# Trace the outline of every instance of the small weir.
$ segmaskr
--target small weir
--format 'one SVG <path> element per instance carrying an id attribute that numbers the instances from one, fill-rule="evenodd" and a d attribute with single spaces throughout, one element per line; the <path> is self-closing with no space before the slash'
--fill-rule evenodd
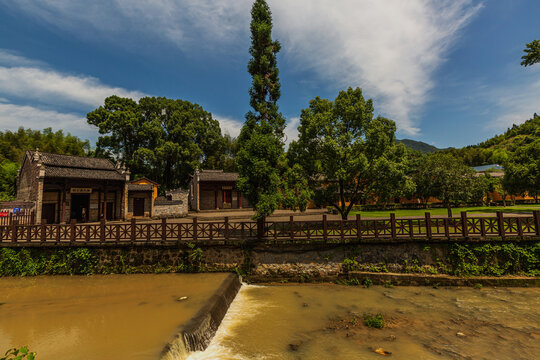
<path id="1" fill-rule="evenodd" d="M 186 359 L 190 352 L 205 350 L 217 331 L 229 307 L 241 286 L 240 278 L 236 275 L 230 274 L 223 282 L 216 292 L 190 321 L 181 327 L 179 332 L 169 344 L 164 348 L 161 359 L 165 360 L 177 360 Z"/>

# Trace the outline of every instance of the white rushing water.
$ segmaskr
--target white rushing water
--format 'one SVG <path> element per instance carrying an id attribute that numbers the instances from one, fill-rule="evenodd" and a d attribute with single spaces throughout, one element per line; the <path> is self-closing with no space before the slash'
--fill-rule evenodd
<path id="1" fill-rule="evenodd" d="M 244 324 L 257 316 L 268 304 L 258 301 L 253 301 L 247 294 L 249 288 L 260 287 L 262 286 L 243 284 L 235 298 L 231 304 L 214 337 L 205 351 L 201 351 L 190 353 L 186 360 L 204 360 L 227 359 L 249 360 L 250 358 L 237 353 L 234 348 L 227 347 L 223 345 L 226 339 L 234 337 L 235 329 L 239 324 Z"/>

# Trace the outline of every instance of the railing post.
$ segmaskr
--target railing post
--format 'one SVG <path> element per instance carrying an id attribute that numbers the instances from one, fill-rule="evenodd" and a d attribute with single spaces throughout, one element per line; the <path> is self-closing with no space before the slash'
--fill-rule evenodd
<path id="1" fill-rule="evenodd" d="M 103 242 L 105 241 L 105 226 L 106 222 L 105 218 L 102 218 L 100 222 L 100 241 Z"/>
<path id="2" fill-rule="evenodd" d="M 503 238 L 505 237 L 504 222 L 503 212 L 501 211 L 497 211 L 497 218 L 499 234 L 500 237 Z"/>
<path id="3" fill-rule="evenodd" d="M 35 213 L 32 209 L 30 216 L 30 224 L 28 225 L 34 225 L 35 223 Z"/>
<path id="4" fill-rule="evenodd" d="M 324 242 L 327 242 L 327 215 L 325 214 L 323 214 L 323 236 Z"/>
<path id="5" fill-rule="evenodd" d="M 378 238 L 379 233 L 378 228 L 378 222 L 377 220 L 373 220 L 374 228 L 374 237 L 377 238 Z"/>
<path id="6" fill-rule="evenodd" d="M 415 237 L 414 236 L 413 220 L 412 219 L 408 219 L 409 233 L 409 237 L 411 238 Z"/>
<path id="7" fill-rule="evenodd" d="M 425 212 L 425 219 L 426 231 L 426 235 L 428 239 L 432 239 L 431 216 L 430 212 Z"/>
<path id="8" fill-rule="evenodd" d="M 193 240 L 196 241 L 197 241 L 198 237 L 198 227 L 197 223 L 198 223 L 197 217 L 194 217 L 193 220 Z"/>
<path id="9" fill-rule="evenodd" d="M 462 236 L 465 238 L 467 238 L 469 234 L 468 229 L 467 213 L 466 211 L 462 211 L 461 214 L 462 232 Z"/>
<path id="10" fill-rule="evenodd" d="M 520 216 L 517 216 L 516 220 L 517 226 L 518 236 L 523 236 L 522 219 Z"/>
<path id="11" fill-rule="evenodd" d="M 290 217 L 289 223 L 289 227 L 290 239 L 293 240 L 294 240 L 294 219 L 292 214 Z"/>
<path id="12" fill-rule="evenodd" d="M 391 231 L 391 235 L 394 240 L 397 236 L 396 231 L 396 222 L 395 213 L 391 213 L 390 215 Z"/>
<path id="13" fill-rule="evenodd" d="M 224 224 L 225 230 L 224 228 L 225 233 L 224 236 L 226 241 L 230 240 L 229 239 L 229 218 L 227 215 L 225 218 Z"/>
<path id="14" fill-rule="evenodd" d="M 76 221 L 75 219 L 71 219 L 70 224 L 70 242 L 74 242 L 75 240 L 75 227 Z"/>
<path id="15" fill-rule="evenodd" d="M 535 210 L 533 213 L 534 217 L 534 219 L 536 234 L 538 236 L 540 236 L 540 212 L 539 210 Z"/>
<path id="16" fill-rule="evenodd" d="M 137 218 L 133 217 L 131 219 L 131 231 L 130 238 L 132 242 L 135 242 L 136 240 L 136 219 Z"/>
<path id="17" fill-rule="evenodd" d="M 10 226 L 12 225 L 13 217 L 13 213 L 11 212 L 10 211 L 9 216 L 8 225 Z"/>
<path id="18" fill-rule="evenodd" d="M 11 220 L 10 227 L 11 227 L 12 241 L 13 243 L 17 242 L 17 235 L 18 237 L 17 230 L 17 220 Z"/>
<path id="19" fill-rule="evenodd" d="M 46 240 L 46 224 L 47 220 L 46 219 L 42 219 L 41 221 L 40 230 L 40 238 L 41 242 L 45 242 Z"/>
<path id="20" fill-rule="evenodd" d="M 486 237 L 485 220 L 483 217 L 480 217 L 480 223 L 481 237 L 484 238 Z"/>
<path id="21" fill-rule="evenodd" d="M 166 218 L 162 218 L 161 225 L 161 239 L 162 241 L 166 241 L 167 229 L 167 220 Z"/>
<path id="22" fill-rule="evenodd" d="M 443 218 L 444 228 L 445 233 L 445 237 L 448 238 L 450 237 L 449 228 L 449 219 L 450 218 L 447 217 Z"/>
<path id="23" fill-rule="evenodd" d="M 357 239 L 360 240 L 361 240 L 362 236 L 361 231 L 361 216 L 360 214 L 356 214 L 356 221 L 357 235 Z"/>

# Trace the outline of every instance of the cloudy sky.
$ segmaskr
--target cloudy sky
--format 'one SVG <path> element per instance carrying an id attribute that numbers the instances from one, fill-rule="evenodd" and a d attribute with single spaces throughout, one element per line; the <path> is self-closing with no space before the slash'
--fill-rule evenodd
<path id="1" fill-rule="evenodd" d="M 526 68 L 519 65 L 525 43 L 540 38 L 540 2 L 536 0 L 489 1 L 467 0 L 438 1 L 420 0 L 268 0 L 274 16 L 274 37 L 282 43 L 279 64 L 282 87 L 281 110 L 288 120 L 287 139 L 294 139 L 300 111 L 316 96 L 333 99 L 342 88 L 360 86 L 366 96 L 374 99 L 377 113 L 395 120 L 398 126 L 398 137 L 420 140 L 441 147 L 475 144 L 503 131 L 514 123 L 521 123 L 540 111 L 540 64 Z M 86 124 L 85 114 L 103 103 L 104 97 L 114 94 L 138 99 L 146 95 L 179 98 L 200 104 L 220 121 L 224 131 L 237 136 L 248 107 L 250 79 L 247 70 L 251 0 L 92 0 L 5 0 L 0 3 L 0 130 L 13 130 L 21 126 L 37 129 L 52 127 L 95 141 L 98 135 L 95 129 Z"/>

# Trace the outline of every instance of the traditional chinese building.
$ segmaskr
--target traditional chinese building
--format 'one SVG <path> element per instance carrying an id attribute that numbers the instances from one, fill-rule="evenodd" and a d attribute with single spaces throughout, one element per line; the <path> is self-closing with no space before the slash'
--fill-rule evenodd
<path id="1" fill-rule="evenodd" d="M 238 178 L 238 173 L 228 172 L 221 170 L 198 170 L 198 168 L 192 176 L 189 186 L 189 198 L 191 209 L 197 211 L 205 210 L 236 209 L 247 208 L 251 207 L 247 200 L 243 197 L 241 193 L 236 187 L 236 182 Z"/>
<path id="2" fill-rule="evenodd" d="M 117 166 L 107 159 L 103 159 L 47 153 L 37 151 L 27 151 L 17 177 L 17 187 L 16 200 L 21 201 L 32 201 L 35 205 L 36 221 L 43 219 L 50 223 L 59 223 L 68 222 L 74 219 L 80 222 L 105 220 L 125 220 L 133 216 L 152 216 L 153 197 L 154 187 L 142 184 L 129 184 L 130 172 L 125 168 Z"/>

